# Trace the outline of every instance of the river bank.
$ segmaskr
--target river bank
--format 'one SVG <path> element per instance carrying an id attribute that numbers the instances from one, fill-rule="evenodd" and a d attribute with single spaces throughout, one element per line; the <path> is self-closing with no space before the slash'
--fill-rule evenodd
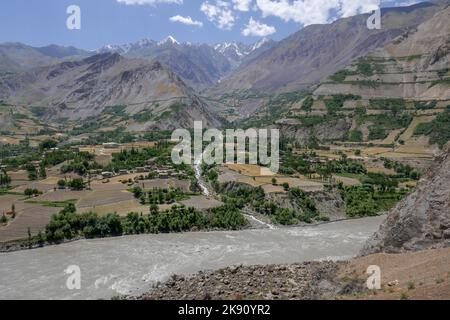
<path id="1" fill-rule="evenodd" d="M 220 269 L 210 272 L 204 271 L 190 277 L 178 276 L 173 276 L 165 283 L 156 285 L 148 292 L 137 297 L 129 296 L 122 299 L 141 300 L 295 300 L 318 300 L 322 299 L 359 300 L 406 300 L 410 299 L 427 300 L 450 300 L 450 274 L 448 270 L 450 263 L 450 248 L 398 254 L 376 254 L 339 262 L 328 261 L 283 265 L 258 265 L 248 266 L 238 265 Z M 376 265 L 381 269 L 381 288 L 377 290 L 368 290 L 366 283 L 368 278 L 367 267 Z"/>

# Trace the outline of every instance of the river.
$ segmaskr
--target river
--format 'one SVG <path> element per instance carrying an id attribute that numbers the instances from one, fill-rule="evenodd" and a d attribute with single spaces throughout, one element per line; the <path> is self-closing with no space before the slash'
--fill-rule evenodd
<path id="1" fill-rule="evenodd" d="M 200 232 L 173 234 L 128 236 L 106 239 L 83 240 L 56 246 L 51 246 L 38 249 L 0 254 L 0 300 L 9 299 L 107 299 L 119 294 L 138 294 L 148 290 L 155 281 L 163 281 L 174 273 L 187 275 L 203 270 L 211 270 L 235 264 L 266 264 L 289 263 L 329 259 L 337 260 L 350 258 L 356 255 L 366 240 L 379 226 L 384 217 L 373 217 L 356 220 L 343 221 L 313 226 L 289 228 L 249 230 L 230 232 Z M 67 275 L 63 272 L 70 265 L 79 265 L 81 272 L 81 290 L 69 290 L 66 286 Z"/>

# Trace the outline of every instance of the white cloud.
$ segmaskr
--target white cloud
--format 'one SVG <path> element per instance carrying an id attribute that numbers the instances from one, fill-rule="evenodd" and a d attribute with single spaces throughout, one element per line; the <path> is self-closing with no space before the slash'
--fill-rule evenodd
<path id="1" fill-rule="evenodd" d="M 373 10 L 380 5 L 381 0 L 292 0 L 256 0 L 256 4 L 259 10 L 261 10 L 263 17 L 273 16 L 278 17 L 286 21 L 293 21 L 306 26 L 306 25 L 330 22 L 336 14 L 340 17 L 345 17 Z"/>
<path id="2" fill-rule="evenodd" d="M 183 0 L 117 0 L 117 2 L 122 3 L 128 5 L 147 5 L 166 4 L 183 4 Z"/>
<path id="3" fill-rule="evenodd" d="M 264 37 L 272 34 L 276 32 L 276 28 L 272 26 L 267 25 L 255 20 L 251 17 L 248 24 L 245 27 L 242 31 L 243 36 L 255 36 Z"/>
<path id="4" fill-rule="evenodd" d="M 217 25 L 220 29 L 224 29 L 229 30 L 234 26 L 235 20 L 234 13 L 230 7 L 230 3 L 222 0 L 216 0 L 214 4 L 212 4 L 208 1 L 203 2 L 200 8 L 201 11 L 207 16 L 208 20 L 212 22 Z"/>
<path id="5" fill-rule="evenodd" d="M 253 0 L 232 0 L 232 1 L 234 5 L 233 7 L 235 10 L 242 11 L 246 12 L 249 11 Z"/>
<path id="6" fill-rule="evenodd" d="M 202 27 L 203 25 L 203 23 L 202 22 L 193 20 L 190 16 L 184 17 L 180 15 L 178 15 L 171 17 L 169 20 L 172 22 L 176 22 L 181 23 L 186 25 Z"/>

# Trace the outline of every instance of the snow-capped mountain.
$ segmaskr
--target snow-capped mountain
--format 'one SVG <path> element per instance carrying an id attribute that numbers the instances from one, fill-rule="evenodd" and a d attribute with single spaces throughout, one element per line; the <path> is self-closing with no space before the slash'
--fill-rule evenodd
<path id="1" fill-rule="evenodd" d="M 253 44 L 245 44 L 237 42 L 227 42 L 221 43 L 214 45 L 214 49 L 218 52 L 225 56 L 235 67 L 239 66 L 250 57 L 254 57 L 255 55 L 260 53 L 270 48 L 275 42 L 264 38 Z"/>
<path id="2" fill-rule="evenodd" d="M 158 42 L 150 39 L 144 39 L 134 43 L 119 45 L 107 45 L 97 50 L 97 53 L 105 53 L 109 52 L 118 53 L 126 57 L 135 58 L 141 58 L 157 60 L 168 66 L 189 84 L 195 88 L 200 89 L 213 85 L 219 80 L 238 67 L 249 57 L 270 47 L 271 41 L 264 39 L 254 44 L 250 45 L 232 42 L 216 44 L 217 45 L 199 44 L 194 44 L 187 42 L 180 42 L 171 35 Z"/>

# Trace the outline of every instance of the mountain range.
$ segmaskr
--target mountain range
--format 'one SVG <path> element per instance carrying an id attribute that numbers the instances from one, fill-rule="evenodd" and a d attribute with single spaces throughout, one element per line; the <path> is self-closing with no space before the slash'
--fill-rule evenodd
<path id="1" fill-rule="evenodd" d="M 238 67 L 248 59 L 257 56 L 275 44 L 275 42 L 265 39 L 259 41 L 251 45 L 233 42 L 231 43 L 222 43 L 213 45 L 203 44 L 181 43 L 171 36 L 159 42 L 147 39 L 142 40 L 135 43 L 123 45 L 107 45 L 97 50 L 97 53 L 114 52 L 130 58 L 143 58 L 153 60 L 157 60 L 169 67 L 191 86 L 199 90 L 214 86 L 218 81 Z"/>
<path id="2" fill-rule="evenodd" d="M 352 71 L 359 60 L 372 52 L 378 52 L 378 57 L 399 56 L 401 52 L 410 57 L 420 55 L 420 48 L 433 48 L 432 56 L 435 61 L 418 59 L 418 65 L 412 65 L 407 74 L 420 77 L 424 75 L 411 72 L 417 70 L 425 72 L 434 71 L 435 75 L 430 81 L 436 81 L 447 75 L 443 73 L 449 62 L 440 58 L 447 56 L 448 22 L 444 21 L 442 27 L 425 27 L 426 33 L 419 27 L 434 17 L 437 12 L 443 12 L 449 1 L 439 1 L 439 3 L 422 3 L 407 7 L 384 9 L 382 13 L 382 30 L 368 30 L 366 26 L 367 14 L 341 19 L 330 24 L 309 26 L 279 42 L 264 39 L 252 45 L 237 43 L 203 44 L 181 43 L 170 36 L 159 42 L 146 39 L 126 45 L 107 45 L 95 51 L 89 51 L 53 45 L 45 47 L 33 47 L 18 43 L 0 44 L 0 98 L 3 102 L 20 106 L 39 106 L 47 109 L 41 115 L 48 120 L 76 120 L 99 116 L 112 107 L 123 106 L 124 115 L 148 120 L 143 122 L 126 122 L 127 126 L 143 131 L 152 127 L 165 128 L 190 125 L 196 116 L 208 125 L 219 126 L 228 105 L 239 106 L 242 111 L 240 116 L 251 117 L 272 100 L 271 96 L 284 92 L 299 92 L 319 84 L 315 96 L 340 93 L 363 93 L 354 81 L 373 82 L 388 82 L 376 73 L 361 79 Z M 409 84 L 397 90 L 396 98 L 420 98 L 421 92 L 408 89 L 412 86 L 417 89 L 418 84 Z M 327 79 L 337 72 L 346 68 L 348 76 L 336 83 Z M 445 79 L 431 90 L 447 90 Z M 429 41 L 413 39 L 426 39 L 430 33 Z M 265 98 L 258 98 L 262 91 Z M 243 91 L 245 99 L 239 97 Z M 176 116 L 182 110 L 186 112 Z"/>
<path id="3" fill-rule="evenodd" d="M 221 43 L 213 45 L 201 44 L 181 43 L 171 36 L 159 42 L 148 39 L 143 39 L 137 42 L 123 45 L 107 45 L 94 51 L 88 51 L 71 47 L 52 45 L 41 47 L 34 47 L 19 43 L 8 43 L 0 44 L 0 72 L 15 72 L 26 71 L 36 67 L 41 67 L 67 60 L 77 59 L 104 53 L 117 53 L 128 58 L 141 58 L 151 60 L 156 60 L 166 65 L 179 75 L 183 80 L 195 89 L 199 90 L 216 85 L 218 81 L 249 59 L 257 56 L 274 45 L 274 41 L 263 39 L 251 45 L 233 42 L 229 43 Z"/>

